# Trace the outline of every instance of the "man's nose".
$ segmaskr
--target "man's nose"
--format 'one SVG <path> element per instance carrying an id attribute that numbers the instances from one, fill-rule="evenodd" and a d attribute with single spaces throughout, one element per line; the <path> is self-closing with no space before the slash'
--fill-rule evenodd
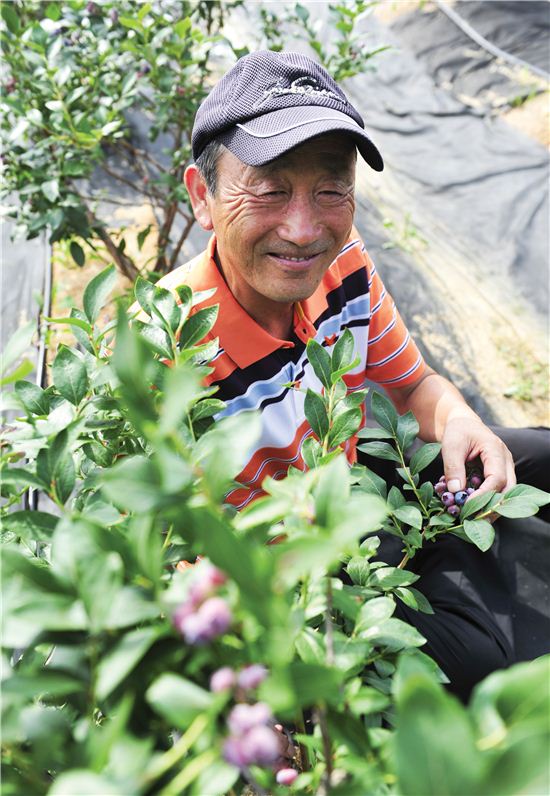
<path id="1" fill-rule="evenodd" d="M 321 227 L 317 211 L 309 197 L 293 197 L 286 207 L 284 213 L 278 232 L 280 238 L 302 247 L 307 246 L 319 238 Z"/>

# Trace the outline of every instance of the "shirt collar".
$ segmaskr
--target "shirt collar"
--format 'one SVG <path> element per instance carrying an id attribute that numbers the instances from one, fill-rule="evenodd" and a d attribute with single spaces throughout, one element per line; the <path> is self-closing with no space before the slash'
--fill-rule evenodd
<path id="1" fill-rule="evenodd" d="M 276 338 L 260 326 L 235 299 L 215 262 L 216 238 L 213 234 L 207 246 L 201 266 L 192 270 L 188 282 L 194 291 L 216 288 L 216 292 L 198 306 L 200 308 L 220 304 L 220 312 L 209 337 L 219 337 L 220 345 L 240 369 L 245 368 L 280 348 L 291 348 L 295 346 L 292 341 Z M 294 312 L 295 334 L 304 341 L 315 335 L 315 329 L 299 305 Z"/>

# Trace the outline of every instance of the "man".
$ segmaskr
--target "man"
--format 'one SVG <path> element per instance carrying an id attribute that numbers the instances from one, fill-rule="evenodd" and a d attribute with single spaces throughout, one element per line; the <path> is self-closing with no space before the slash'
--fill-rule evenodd
<path id="1" fill-rule="evenodd" d="M 241 485 L 227 496 L 227 501 L 242 509 L 259 495 L 264 477 L 284 478 L 290 466 L 305 469 L 300 452 L 304 440 L 312 433 L 304 417 L 302 392 L 287 385 L 321 389 L 304 352 L 310 336 L 330 350 L 345 327 L 352 331 L 361 362 L 345 379 L 350 390 L 362 388 L 366 377 L 383 386 L 400 413 L 411 409 L 420 423 L 420 436 L 426 441 L 441 441 L 444 473 L 451 491 L 465 488 L 465 462 L 480 456 L 485 477 L 479 491 L 508 489 L 515 484 L 514 462 L 509 449 L 467 405 L 457 390 L 425 364 L 354 228 L 354 181 L 357 152 L 377 172 L 383 169 L 382 157 L 366 133 L 361 117 L 326 71 L 312 60 L 297 53 L 255 52 L 241 59 L 216 85 L 197 112 L 192 140 L 195 163 L 186 170 L 185 181 L 197 222 L 214 233 L 206 252 L 161 280 L 165 288 L 187 282 L 195 291 L 215 287 L 216 293 L 202 305 L 220 303 L 219 318 L 210 336 L 220 340 L 211 381 L 219 387 L 218 397 L 227 402 L 226 415 L 257 408 L 262 412 L 262 436 L 238 480 Z M 422 575 L 421 587 L 436 608 L 435 616 L 420 615 L 400 605 L 398 615 L 416 625 L 428 640 L 427 649 L 451 679 L 451 686 L 463 699 L 483 675 L 512 661 L 512 651 L 501 615 L 506 613 L 506 598 L 497 574 L 478 551 L 454 538 L 424 550 L 413 561 Z M 352 462 L 355 457 L 355 445 L 350 443 L 346 452 Z"/>

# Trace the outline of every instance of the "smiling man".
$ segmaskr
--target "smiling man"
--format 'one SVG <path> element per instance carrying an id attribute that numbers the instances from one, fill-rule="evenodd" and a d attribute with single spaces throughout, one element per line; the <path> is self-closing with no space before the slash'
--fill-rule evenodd
<path id="1" fill-rule="evenodd" d="M 465 487 L 465 463 L 479 455 L 485 472 L 480 491 L 509 489 L 515 482 L 514 463 L 509 449 L 467 405 L 457 390 L 425 364 L 353 225 L 355 167 L 358 154 L 376 171 L 383 170 L 383 159 L 365 131 L 361 116 L 323 68 L 302 54 L 261 51 L 245 56 L 219 81 L 197 112 L 192 140 L 195 163 L 186 170 L 185 180 L 197 222 L 213 233 L 207 250 L 160 282 L 171 289 L 184 282 L 196 290 L 217 289 L 203 305 L 219 303 L 221 312 L 209 337 L 220 337 L 211 377 L 229 415 L 253 409 L 262 412 L 262 434 L 227 501 L 240 510 L 261 494 L 264 477 L 283 478 L 290 466 L 305 469 L 300 448 L 312 431 L 305 418 L 302 388 L 322 388 L 306 357 L 306 343 L 312 337 L 330 351 L 344 329 L 352 331 L 361 363 L 345 378 L 349 390 L 361 389 L 368 378 L 383 387 L 400 412 L 414 411 L 424 441 L 441 441 L 444 472 L 452 492 Z M 420 586 L 434 604 L 435 615 L 418 614 L 400 605 L 396 614 L 416 625 L 429 641 L 426 648 L 451 679 L 451 688 L 464 698 L 483 675 L 512 661 L 506 596 L 491 558 L 453 537 L 418 554 L 413 563 L 422 576 Z M 355 445 L 352 440 L 345 451 L 350 461 L 355 461 Z"/>

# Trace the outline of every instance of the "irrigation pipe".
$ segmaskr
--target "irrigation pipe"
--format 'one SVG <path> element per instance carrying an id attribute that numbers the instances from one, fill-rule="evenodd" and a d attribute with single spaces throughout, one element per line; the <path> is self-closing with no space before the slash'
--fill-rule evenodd
<path id="1" fill-rule="evenodd" d="M 441 11 L 470 38 L 481 47 L 493 55 L 515 65 L 526 69 L 547 81 L 550 81 L 550 73 L 530 63 L 507 52 L 492 44 L 472 27 L 467 21 L 451 8 L 442 0 L 435 0 L 436 4 Z"/>

